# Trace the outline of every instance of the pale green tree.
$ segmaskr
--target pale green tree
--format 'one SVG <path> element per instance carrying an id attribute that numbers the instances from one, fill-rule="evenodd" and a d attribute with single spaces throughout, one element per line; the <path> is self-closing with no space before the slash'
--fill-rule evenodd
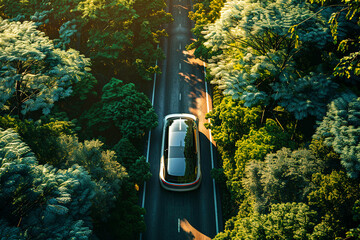
<path id="1" fill-rule="evenodd" d="M 246 176 L 243 180 L 244 187 L 250 194 L 253 204 L 254 209 L 259 212 L 266 212 L 271 204 L 277 203 L 296 202 L 301 202 L 305 201 L 307 196 L 311 189 L 312 174 L 319 172 L 324 168 L 317 160 L 311 151 L 303 149 L 292 151 L 286 147 L 274 153 L 268 154 L 263 161 L 256 160 L 252 161 L 247 165 L 246 172 Z"/>
<path id="2" fill-rule="evenodd" d="M 44 33 L 37 30 L 35 24 L 31 22 L 10 22 L 6 20 L 0 19 L 0 61 L 1 65 L 0 70 L 0 89 L 2 93 L 0 96 L 0 107 L 10 112 L 16 111 L 17 115 L 24 115 L 30 111 L 42 110 L 43 114 L 48 114 L 56 101 L 71 95 L 72 91 L 72 85 L 80 81 L 87 73 L 90 64 L 89 60 L 76 51 L 72 49 L 65 51 L 55 48 L 53 43 Z"/>
<path id="3" fill-rule="evenodd" d="M 56 169 L 49 165 L 39 165 L 34 155 L 26 144 L 21 141 L 19 135 L 11 129 L 4 130 L 0 129 L 0 190 L 0 200 L 1 224 L 0 228 L 1 236 L 8 239 L 89 239 L 92 235 L 92 222 L 90 216 L 90 210 L 95 193 L 94 188 L 95 184 L 91 180 L 89 175 L 84 168 L 75 165 L 70 168 L 62 170 Z"/>
<path id="4" fill-rule="evenodd" d="M 321 15 L 314 15 L 310 5 L 301 0 L 278 0 L 264 1 L 242 0 L 233 0 L 226 2 L 221 11 L 220 18 L 205 27 L 203 32 L 207 41 L 203 44 L 214 52 L 221 50 L 220 54 L 213 57 L 209 64 L 210 72 L 213 77 L 212 83 L 217 85 L 224 90 L 224 94 L 230 95 L 234 98 L 244 100 L 244 105 L 249 107 L 258 104 L 268 105 L 270 110 L 279 105 L 295 115 L 296 119 L 302 119 L 310 115 L 321 117 L 325 112 L 326 103 L 337 85 L 333 82 L 331 74 L 325 74 L 321 59 L 313 56 L 322 55 L 322 50 L 331 40 L 330 32 L 326 25 L 325 20 Z M 300 23 L 296 28 L 296 35 L 291 33 L 290 28 Z"/>
<path id="5" fill-rule="evenodd" d="M 56 167 L 63 169 L 66 169 L 76 164 L 81 166 L 87 170 L 95 184 L 95 188 L 94 189 L 96 193 L 93 200 L 92 215 L 96 221 L 100 220 L 105 222 L 111 214 L 111 210 L 115 207 L 115 203 L 118 197 L 120 197 L 120 190 L 124 181 L 126 181 L 128 176 L 124 167 L 117 162 L 115 151 L 105 150 L 102 149 L 103 144 L 100 140 L 95 140 L 80 142 L 76 136 L 70 135 L 63 135 L 58 138 L 57 150 L 58 154 L 62 159 Z"/>
<path id="6" fill-rule="evenodd" d="M 355 178 L 359 176 L 360 170 L 360 98 L 357 98 L 353 93 L 344 93 L 338 98 L 332 101 L 328 106 L 328 111 L 322 121 L 320 122 L 315 134 L 314 138 L 320 139 L 324 139 L 324 144 L 333 148 L 335 152 L 339 154 L 341 161 L 341 163 L 351 177 Z"/>
<path id="7" fill-rule="evenodd" d="M 245 218 L 241 218 L 235 217 L 229 221 L 225 228 L 224 232 L 217 235 L 214 239 L 217 240 L 230 240 L 234 239 L 245 240 L 258 240 L 267 239 L 276 240 L 274 239 L 283 240 L 290 239 L 303 240 L 312 239 L 311 234 L 316 223 L 316 212 L 310 209 L 309 206 L 303 203 L 284 203 L 280 204 L 275 204 L 271 206 L 271 210 L 269 214 L 263 214 L 253 213 L 249 216 Z"/>

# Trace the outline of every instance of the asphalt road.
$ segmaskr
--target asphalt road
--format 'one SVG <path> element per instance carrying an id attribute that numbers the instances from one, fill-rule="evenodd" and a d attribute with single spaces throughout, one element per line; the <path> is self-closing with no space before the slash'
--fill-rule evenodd
<path id="1" fill-rule="evenodd" d="M 167 4 L 174 18 L 174 22 L 168 26 L 169 37 L 163 42 L 162 46 L 167 58 L 159 64 L 163 72 L 156 80 L 154 100 L 154 107 L 159 117 L 159 126 L 151 131 L 148 160 L 151 165 L 152 178 L 148 181 L 145 187 L 144 206 L 146 210 L 145 218 L 147 229 L 140 237 L 144 240 L 162 240 L 208 239 L 215 237 L 217 230 L 215 208 L 221 209 L 214 200 L 214 188 L 213 181 L 210 176 L 210 171 L 212 167 L 211 158 L 211 148 L 209 132 L 204 126 L 206 112 L 212 105 L 210 95 L 206 96 L 203 67 L 203 63 L 193 57 L 191 53 L 185 50 L 185 46 L 192 41 L 192 35 L 190 31 L 192 24 L 188 17 L 188 13 L 191 7 L 191 0 L 170 0 Z M 160 186 L 159 177 L 159 168 L 161 153 L 161 136 L 164 116 L 172 113 L 191 113 L 197 116 L 199 120 L 201 159 L 202 182 L 199 189 L 188 192 L 172 192 L 165 190 Z M 207 105 L 206 99 L 210 100 Z"/>

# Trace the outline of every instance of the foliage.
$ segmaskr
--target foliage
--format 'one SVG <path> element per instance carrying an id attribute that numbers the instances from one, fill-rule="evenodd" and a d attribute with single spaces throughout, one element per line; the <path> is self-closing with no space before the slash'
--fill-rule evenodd
<path id="1" fill-rule="evenodd" d="M 219 106 L 217 106 L 211 111 L 206 115 L 206 119 L 210 119 L 210 124 L 206 123 L 205 126 L 212 131 L 213 138 L 217 143 L 223 159 L 234 155 L 236 150 L 235 145 L 236 142 L 241 139 L 242 136 L 249 133 L 252 128 L 254 128 L 260 124 L 260 117 L 261 107 L 247 108 L 243 106 L 242 102 L 233 99 L 229 97 L 224 97 Z"/>
<path id="2" fill-rule="evenodd" d="M 210 72 L 214 78 L 212 82 L 224 90 L 224 94 L 229 95 L 236 99 L 243 100 L 245 106 L 254 106 L 258 104 L 269 105 L 269 110 L 278 105 L 283 106 L 288 111 L 294 114 L 297 119 L 302 119 L 310 115 L 321 117 L 328 99 L 333 93 L 337 85 L 333 82 L 330 74 L 322 73 L 322 60 L 314 56 L 321 55 L 324 48 L 330 41 L 330 36 L 321 15 L 314 17 L 314 13 L 304 1 L 286 0 L 259 1 L 245 0 L 234 0 L 226 2 L 221 11 L 221 17 L 213 23 L 207 25 L 204 33 L 207 40 L 204 45 L 211 48 L 213 52 L 221 50 L 221 53 L 213 57 L 209 64 Z M 304 21 L 306 21 L 296 27 L 297 37 L 292 36 L 289 32 L 290 27 Z M 309 63 L 309 59 L 314 62 Z"/>
<path id="3" fill-rule="evenodd" d="M 136 148 L 127 138 L 121 138 L 118 142 L 113 148 L 113 149 L 116 153 L 118 160 L 121 164 L 127 168 L 129 168 L 132 164 L 136 162 L 137 159 L 141 156 L 140 152 Z"/>
<path id="4" fill-rule="evenodd" d="M 85 114 L 84 118 L 86 121 L 86 126 L 95 133 L 101 133 L 102 136 L 110 138 L 110 137 L 114 137 L 114 133 L 111 127 L 115 127 L 119 133 L 116 139 L 122 138 L 122 137 L 130 139 L 139 139 L 144 135 L 147 130 L 157 126 L 157 116 L 149 100 L 145 94 L 137 91 L 134 84 L 123 84 L 121 80 L 112 78 L 110 82 L 104 86 L 100 103 L 96 104 Z M 109 137 L 105 133 L 110 130 Z"/>
<path id="5" fill-rule="evenodd" d="M 299 202 L 305 201 L 307 195 L 310 191 L 312 186 L 311 182 L 313 173 L 321 172 L 323 167 L 318 162 L 311 151 L 303 149 L 297 150 L 292 152 L 290 149 L 284 148 L 275 153 L 269 154 L 266 157 L 264 162 L 257 160 L 252 161 L 247 165 L 246 172 L 246 176 L 243 180 L 244 187 L 248 190 L 253 201 L 254 209 L 259 213 L 267 212 L 269 206 L 276 203 Z"/>
<path id="6" fill-rule="evenodd" d="M 69 135 L 63 135 L 58 138 L 58 156 L 61 156 L 61 161 L 54 167 L 65 169 L 74 165 L 77 164 L 83 167 L 90 175 L 95 184 L 95 191 L 96 193 L 93 200 L 92 215 L 96 221 L 97 220 L 106 221 L 110 215 L 110 211 L 115 207 L 115 201 L 119 196 L 122 183 L 128 177 L 124 167 L 119 164 L 116 160 L 116 156 L 114 151 L 106 150 L 108 151 L 102 150 L 103 143 L 98 140 L 79 142 L 77 137 Z"/>
<path id="7" fill-rule="evenodd" d="M 349 179 L 343 171 L 333 171 L 331 174 L 325 175 L 318 173 L 313 176 L 313 182 L 316 188 L 308 195 L 309 206 L 315 206 L 322 221 L 315 227 L 314 234 L 314 239 L 334 239 L 337 237 L 345 237 L 345 232 L 353 226 L 352 215 L 352 207 L 359 198 L 359 182 L 352 179 Z"/>
<path id="8" fill-rule="evenodd" d="M 155 72 L 159 72 L 159 67 L 155 65 L 156 59 L 160 60 L 164 58 L 162 50 L 157 47 L 161 38 L 167 36 L 167 34 L 163 25 L 171 22 L 172 18 L 171 14 L 166 12 L 165 9 L 166 5 L 164 0 L 135 0 L 133 6 L 137 17 L 131 27 L 132 31 L 134 34 L 132 55 L 134 60 L 133 61 L 137 69 L 138 75 L 147 80 L 152 80 L 152 77 Z"/>
<path id="9" fill-rule="evenodd" d="M 341 163 L 344 167 L 349 175 L 354 178 L 358 177 L 360 169 L 360 126 L 360 98 L 356 98 L 353 94 L 343 94 L 342 96 L 336 99 L 329 104 L 327 114 L 320 123 L 316 131 L 315 138 L 324 138 L 324 144 L 333 148 L 335 152 L 340 155 Z"/>
<path id="10" fill-rule="evenodd" d="M 144 0 L 133 0 L 129 1 L 121 0 L 114 1 L 108 0 L 101 1 L 97 0 L 38 0 L 24 1 L 0 0 L 0 9 L 6 17 L 16 20 L 22 19 L 35 21 L 48 36 L 55 41 L 57 47 L 64 49 L 73 47 L 91 57 L 97 75 L 100 73 L 109 79 L 115 75 L 127 80 L 133 78 L 148 80 L 154 72 L 159 72 L 159 68 L 155 66 L 155 60 L 163 58 L 163 52 L 157 46 L 161 37 L 166 36 L 164 25 L 171 21 L 171 15 L 165 12 L 165 0 L 152 1 Z M 100 90 L 104 85 L 100 82 Z"/>
<path id="11" fill-rule="evenodd" d="M 243 239 L 302 239 L 300 240 L 311 239 L 310 235 L 315 224 L 313 220 L 316 218 L 316 212 L 312 210 L 304 203 L 283 203 L 281 204 L 275 204 L 271 206 L 271 210 L 269 214 L 261 214 L 253 213 L 248 217 L 240 219 L 238 218 L 233 218 L 227 225 L 224 233 L 220 234 L 213 239 L 218 240 Z"/>
<path id="12" fill-rule="evenodd" d="M 11 112 L 16 109 L 18 115 L 24 115 L 30 111 L 42 110 L 43 114 L 48 114 L 56 101 L 63 98 L 70 96 L 72 92 L 71 86 L 82 79 L 86 75 L 90 65 L 89 60 L 82 55 L 77 51 L 72 49 L 65 51 L 55 48 L 53 43 L 44 33 L 37 30 L 35 24 L 31 22 L 12 22 L 0 19 L 0 60 L 1 64 L 0 75 L 1 76 L 0 87 L 2 93 L 0 97 L 0 107 L 4 110 Z"/>
<path id="13" fill-rule="evenodd" d="M 62 135 L 67 135 L 75 133 L 74 128 L 74 124 L 69 121 L 61 121 L 52 119 L 41 121 L 23 120 L 22 122 L 20 119 L 6 115 L 7 116 L 0 116 L 0 127 L 4 129 L 12 128 L 19 134 L 21 138 L 31 149 L 35 155 L 40 164 L 45 164 L 58 165 L 63 157 L 59 155 L 58 146 L 58 137 Z"/>
<path id="14" fill-rule="evenodd" d="M 289 146 L 289 147 L 294 145 L 291 140 L 291 135 L 285 132 L 271 119 L 267 119 L 267 120 L 264 126 L 257 129 L 251 129 L 249 133 L 245 135 L 243 135 L 241 139 L 236 142 L 236 151 L 233 159 L 224 159 L 223 165 L 225 174 L 229 180 L 228 183 L 229 187 L 232 192 L 236 196 L 237 202 L 241 198 L 241 194 L 239 195 L 241 187 L 241 180 L 244 176 L 246 164 L 251 160 L 255 159 L 256 160 L 263 161 L 264 157 L 270 152 L 275 151 L 279 149 L 283 146 Z"/>
<path id="15" fill-rule="evenodd" d="M 131 46 L 131 40 L 133 34 L 129 27 L 134 18 L 136 18 L 135 13 L 131 6 L 134 1 L 127 1 L 121 0 L 114 2 L 109 0 L 101 1 L 82 0 L 76 8 L 82 15 L 81 17 L 85 28 L 89 29 L 89 32 L 87 44 L 91 58 L 96 61 L 113 60 L 118 58 L 122 55 L 126 54 L 127 49 Z"/>
<path id="16" fill-rule="evenodd" d="M 330 147 L 325 145 L 323 139 L 319 139 L 313 138 L 310 145 L 309 146 L 309 150 L 311 150 L 317 160 L 323 167 L 323 173 L 328 174 L 332 172 L 334 170 L 340 170 L 341 168 L 340 158 L 339 154 L 335 153 L 332 147 L 330 145 Z"/>
<path id="17" fill-rule="evenodd" d="M 77 165 L 65 170 L 59 170 L 48 165 L 38 165 L 35 156 L 25 144 L 19 140 L 19 135 L 10 129 L 6 130 L 0 129 L 0 156 L 1 161 L 0 174 L 0 182 L 1 186 L 0 201 L 1 221 L 2 223 L 0 232 L 4 233 L 3 238 L 5 236 L 10 239 L 48 239 L 53 238 L 64 239 L 87 239 L 92 235 L 90 213 L 91 202 L 95 195 L 94 188 L 94 184 L 85 170 Z M 17 227 L 16 232 L 13 227 Z"/>
<path id="18" fill-rule="evenodd" d="M 143 156 L 142 156 L 136 160 L 128 169 L 128 173 L 131 181 L 132 181 L 140 185 L 141 185 L 146 181 L 150 179 L 152 175 L 150 172 L 150 165 L 147 161 L 146 163 L 146 158 Z"/>
<path id="19" fill-rule="evenodd" d="M 213 22 L 220 17 L 220 11 L 224 4 L 225 0 L 205 0 L 203 1 L 199 0 L 195 0 L 193 6 L 193 11 L 189 12 L 189 18 L 195 22 L 195 27 L 191 30 L 197 39 L 193 42 L 186 48 L 191 49 L 195 49 L 194 53 L 196 57 L 201 58 L 206 60 L 210 58 L 212 54 L 210 50 L 203 45 L 206 40 L 202 32 L 205 26 Z"/>
<path id="20" fill-rule="evenodd" d="M 357 0 L 348 1 L 350 0 L 340 0 L 341 4 L 337 4 L 338 8 L 334 9 L 332 13 L 329 21 L 332 34 L 334 41 L 336 42 L 340 41 L 338 46 L 338 50 L 344 54 L 344 55 L 340 60 L 334 70 L 335 75 L 354 79 L 352 80 L 356 80 L 355 76 L 360 76 L 360 52 L 358 51 L 360 44 L 360 38 L 358 34 L 355 33 L 359 31 L 360 23 L 359 18 L 360 6 L 360 2 Z M 310 0 L 311 3 L 315 3 L 330 7 L 334 4 L 332 0 Z M 345 35 L 343 33 L 346 28 L 344 22 L 344 18 L 348 20 L 348 24 L 357 25 L 348 27 L 348 30 Z"/>
<path id="21" fill-rule="evenodd" d="M 131 240 L 138 238 L 140 232 L 144 232 L 146 227 L 143 215 L 145 214 L 145 210 L 138 205 L 138 201 L 137 192 L 134 191 L 134 186 L 131 184 L 125 184 L 122 188 L 121 198 L 117 199 L 116 207 L 114 208 L 111 216 L 107 224 L 103 226 L 106 229 L 111 232 L 116 239 Z"/>
<path id="22" fill-rule="evenodd" d="M 360 201 L 358 200 L 357 199 L 352 210 L 353 215 L 353 219 L 354 221 L 359 222 L 360 210 Z M 346 233 L 347 238 L 348 237 L 351 237 L 357 239 L 359 239 L 360 237 L 360 226 L 357 227 L 352 229 Z"/>

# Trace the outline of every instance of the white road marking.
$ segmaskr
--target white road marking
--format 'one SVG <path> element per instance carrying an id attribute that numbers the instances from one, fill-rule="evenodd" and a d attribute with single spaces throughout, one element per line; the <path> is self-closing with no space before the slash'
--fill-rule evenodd
<path id="1" fill-rule="evenodd" d="M 180 233 L 180 218 L 178 218 L 178 233 Z"/>
<path id="2" fill-rule="evenodd" d="M 179 14 L 181 14 L 181 10 L 179 8 Z"/>
<path id="3" fill-rule="evenodd" d="M 217 204 L 215 179 L 212 179 L 213 184 L 214 200 L 215 215 L 216 231 L 217 235 L 219 232 L 218 215 Z M 206 72 L 205 63 L 203 63 L 204 71 L 204 79 L 206 95 L 207 108 L 207 112 L 209 112 L 210 111 L 209 106 L 208 95 L 208 91 L 206 79 Z M 209 129 L 210 150 L 211 158 L 212 168 L 214 168 L 213 149 L 212 144 L 212 138 L 211 129 Z M 208 121 L 210 124 L 210 119 Z"/>
<path id="4" fill-rule="evenodd" d="M 181 22 L 179 25 L 180 29 L 182 25 L 181 26 Z"/>
<path id="5" fill-rule="evenodd" d="M 181 63 L 179 63 L 179 70 L 181 70 Z"/>
<path id="6" fill-rule="evenodd" d="M 181 101 L 181 93 L 179 93 L 179 101 Z"/>
<path id="7" fill-rule="evenodd" d="M 148 139 L 147 151 L 146 162 L 149 162 L 150 143 L 151 135 L 151 130 L 149 130 Z M 155 94 L 156 78 L 157 77 L 156 73 L 154 73 L 154 77 L 153 79 L 154 83 L 153 84 L 152 99 L 151 104 L 152 102 L 152 106 L 154 106 L 154 98 Z M 146 182 L 145 180 L 143 188 L 142 203 L 142 208 L 144 208 L 145 204 L 146 186 Z M 155 67 L 156 66 L 158 65 L 158 60 L 156 59 Z M 142 240 L 142 233 L 140 233 L 140 240 Z M 159 47 L 159 43 L 157 46 L 157 50 Z"/>
<path id="8" fill-rule="evenodd" d="M 179 48 L 181 51 L 182 46 L 180 42 L 179 44 Z"/>

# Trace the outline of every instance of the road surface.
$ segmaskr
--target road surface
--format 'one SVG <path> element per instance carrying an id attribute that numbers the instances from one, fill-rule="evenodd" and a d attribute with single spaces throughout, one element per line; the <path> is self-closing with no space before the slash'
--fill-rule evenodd
<path id="1" fill-rule="evenodd" d="M 148 160 L 151 166 L 152 178 L 145 184 L 145 193 L 142 200 L 146 211 L 145 218 L 147 230 L 139 237 L 143 240 L 166 240 L 207 239 L 213 238 L 216 234 L 218 226 L 216 219 L 215 208 L 220 209 L 215 200 L 213 179 L 209 176 L 212 166 L 210 137 L 209 132 L 204 126 L 205 115 L 211 106 L 211 97 L 206 93 L 204 80 L 203 63 L 199 60 L 195 59 L 191 53 L 185 50 L 185 46 L 192 40 L 191 28 L 192 24 L 188 16 L 191 5 L 190 0 L 170 0 L 167 5 L 174 18 L 174 22 L 168 25 L 169 36 L 162 45 L 165 52 L 166 58 L 160 65 L 163 73 L 156 80 L 154 100 L 154 107 L 159 117 L 159 126 L 152 130 L 149 140 L 149 153 Z M 200 188 L 194 191 L 186 192 L 172 192 L 165 190 L 160 186 L 159 177 L 159 168 L 161 153 L 161 143 L 163 122 L 164 116 L 172 113 L 191 113 L 199 118 L 201 158 L 201 169 L 203 176 Z"/>

